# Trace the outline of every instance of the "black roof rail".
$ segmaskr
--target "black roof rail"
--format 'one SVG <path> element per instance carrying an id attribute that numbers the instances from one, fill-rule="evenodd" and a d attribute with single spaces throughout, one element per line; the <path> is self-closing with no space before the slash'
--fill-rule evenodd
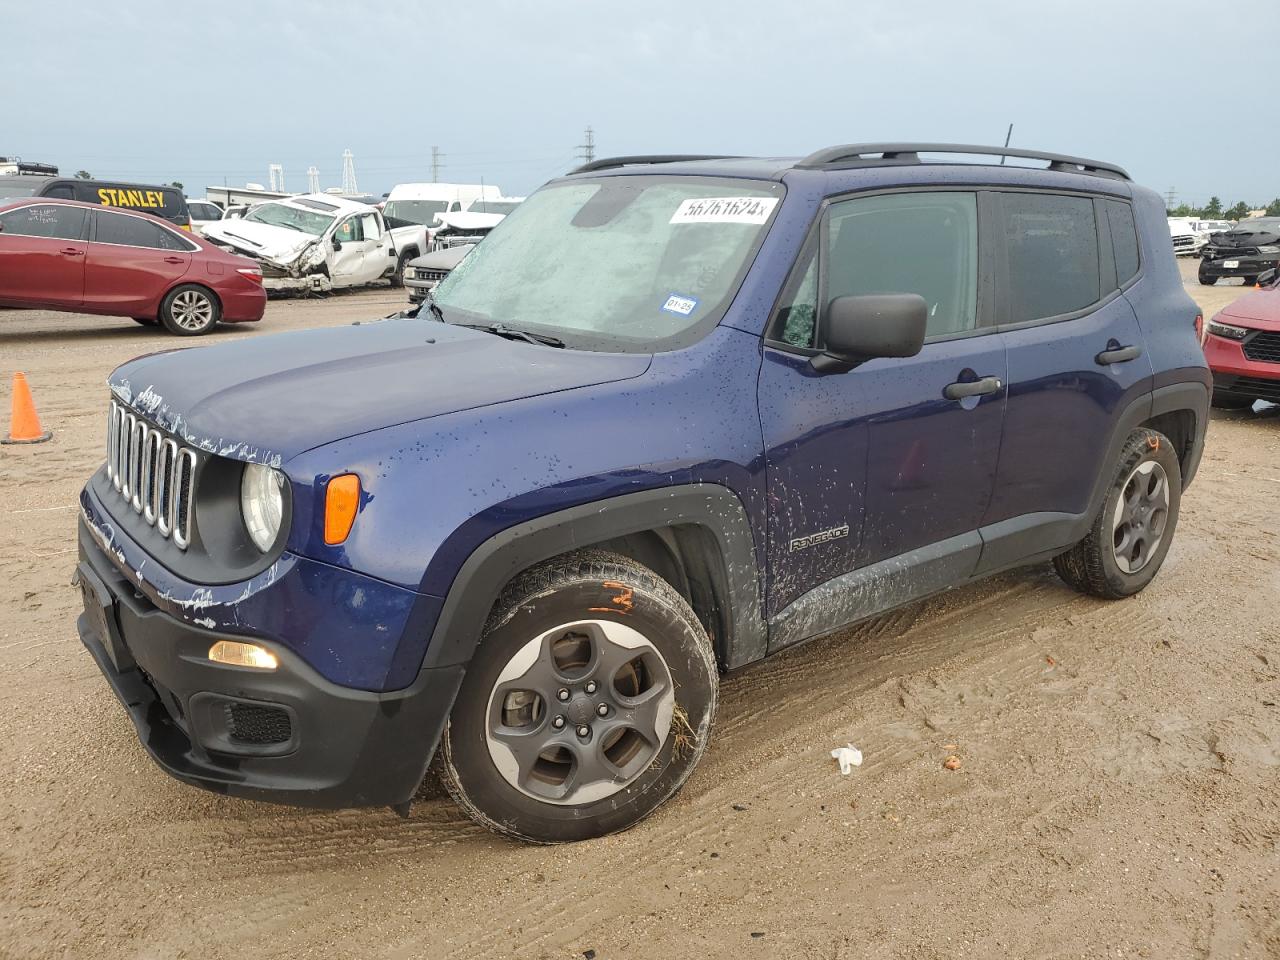
<path id="1" fill-rule="evenodd" d="M 708 160 L 739 159 L 731 155 L 697 155 L 676 154 L 672 155 L 645 155 L 623 156 L 600 159 L 580 166 L 570 171 L 570 175 L 585 173 L 631 165 L 660 164 Z"/>
<path id="2" fill-rule="evenodd" d="M 1060 154 L 1000 147 L 965 144 L 930 143 L 868 143 L 833 146 L 814 152 L 796 164 L 799 169 L 826 169 L 881 165 L 914 164 L 922 162 L 919 155 L 925 153 L 983 155 L 1010 158 L 1040 160 L 1049 162 L 1046 169 L 1059 172 L 1079 173 L 1127 180 L 1131 179 L 1125 169 L 1113 164 Z"/>

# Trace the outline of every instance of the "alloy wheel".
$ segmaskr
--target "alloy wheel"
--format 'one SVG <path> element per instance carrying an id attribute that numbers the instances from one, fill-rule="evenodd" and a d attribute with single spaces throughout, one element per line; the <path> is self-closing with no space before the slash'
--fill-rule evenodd
<path id="1" fill-rule="evenodd" d="M 562 624 L 533 638 L 515 653 L 494 683 L 486 713 L 486 741 L 491 758 L 504 779 L 523 794 L 548 803 L 566 805 L 588 804 L 614 795 L 639 777 L 660 753 L 669 735 L 675 705 L 674 684 L 664 656 L 642 633 L 624 624 L 599 619 Z"/>
<path id="2" fill-rule="evenodd" d="M 1163 538 L 1168 517 L 1170 500 L 1168 477 L 1163 467 L 1155 460 L 1148 460 L 1136 466 L 1124 483 L 1113 514 L 1113 547 L 1115 560 L 1121 571 L 1128 574 L 1136 573 L 1145 567 L 1157 550 Z"/>
<path id="3" fill-rule="evenodd" d="M 194 331 L 202 330 L 209 326 L 213 317 L 213 304 L 207 296 L 195 290 L 187 290 L 180 293 L 173 299 L 170 311 L 173 322 L 184 329 Z"/>

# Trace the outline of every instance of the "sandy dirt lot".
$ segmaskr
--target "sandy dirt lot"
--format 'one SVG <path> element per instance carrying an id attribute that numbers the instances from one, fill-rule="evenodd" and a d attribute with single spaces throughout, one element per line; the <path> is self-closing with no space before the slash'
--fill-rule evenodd
<path id="1" fill-rule="evenodd" d="M 847 957 L 1280 957 L 1280 406 L 1215 418 L 1199 480 L 1187 493 L 1175 544 L 1161 575 L 1139 598 L 1108 604 L 1073 594 L 1045 567 L 1024 570 L 908 608 L 725 679 L 717 734 L 704 763 L 680 795 L 637 829 L 605 840 L 558 848 L 519 847 L 474 827 L 431 787 L 406 822 L 386 810 L 312 812 L 221 798 L 172 781 L 153 765 L 74 631 L 79 598 L 72 587 L 76 491 L 103 458 L 104 377 L 116 363 L 177 342 L 126 320 L 0 311 L 0 411 L 8 412 L 10 372 L 27 372 L 52 444 L 0 451 L 0 958 L 159 958 L 694 957 L 708 958 Z M 392 311 L 404 298 L 384 290 L 309 302 L 274 302 L 259 328 L 220 330 L 211 341 L 362 319 Z M 1234 287 L 1200 288 L 1184 262 L 1189 291 L 1211 314 L 1242 291 Z M 842 779 L 828 751 L 850 741 L 865 751 L 866 765 Z"/>

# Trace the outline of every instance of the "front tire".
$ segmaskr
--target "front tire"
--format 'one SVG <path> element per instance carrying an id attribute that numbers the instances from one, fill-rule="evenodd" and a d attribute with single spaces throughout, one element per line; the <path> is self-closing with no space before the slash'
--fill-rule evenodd
<path id="1" fill-rule="evenodd" d="M 1131 434 L 1122 450 L 1112 483 L 1088 535 L 1070 549 L 1054 559 L 1055 568 L 1063 580 L 1078 591 L 1107 599 L 1119 599 L 1137 594 L 1153 579 L 1163 562 L 1172 541 L 1179 510 L 1182 481 L 1180 463 L 1169 439 L 1157 431 L 1141 428 Z"/>
<path id="2" fill-rule="evenodd" d="M 718 672 L 707 633 L 679 592 L 649 569 L 625 557 L 599 551 L 582 551 L 549 562 L 518 577 L 497 600 L 440 742 L 440 767 L 445 787 L 468 815 L 495 832 L 526 841 L 553 844 L 587 839 L 625 830 L 651 813 L 682 786 L 707 748 L 717 700 Z"/>
<path id="3" fill-rule="evenodd" d="M 418 256 L 416 251 L 411 250 L 402 252 L 398 258 L 394 274 L 392 275 L 390 283 L 393 288 L 399 288 L 405 286 L 404 277 L 407 265 L 410 261 Z"/>
<path id="4" fill-rule="evenodd" d="M 1198 280 L 1201 285 L 1212 286 L 1216 285 L 1217 279 L 1215 278 L 1207 277 L 1203 275 L 1199 275 Z"/>
<path id="5" fill-rule="evenodd" d="M 194 284 L 184 284 L 173 289 L 163 300 L 160 311 L 161 324 L 171 333 L 180 336 L 196 336 L 205 334 L 214 328 L 220 318 L 221 308 L 217 298 L 207 288 Z"/>

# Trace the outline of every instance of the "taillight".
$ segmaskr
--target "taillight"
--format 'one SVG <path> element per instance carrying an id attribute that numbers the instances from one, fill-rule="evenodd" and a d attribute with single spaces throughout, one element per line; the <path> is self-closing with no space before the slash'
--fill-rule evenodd
<path id="1" fill-rule="evenodd" d="M 247 268 L 238 268 L 237 273 L 249 280 L 260 285 L 263 283 L 263 275 L 260 268 L 252 267 Z"/>
<path id="2" fill-rule="evenodd" d="M 1203 315 L 1198 312 L 1193 323 L 1197 338 L 1203 348 L 1206 341 L 1206 334 L 1204 328 Z"/>

